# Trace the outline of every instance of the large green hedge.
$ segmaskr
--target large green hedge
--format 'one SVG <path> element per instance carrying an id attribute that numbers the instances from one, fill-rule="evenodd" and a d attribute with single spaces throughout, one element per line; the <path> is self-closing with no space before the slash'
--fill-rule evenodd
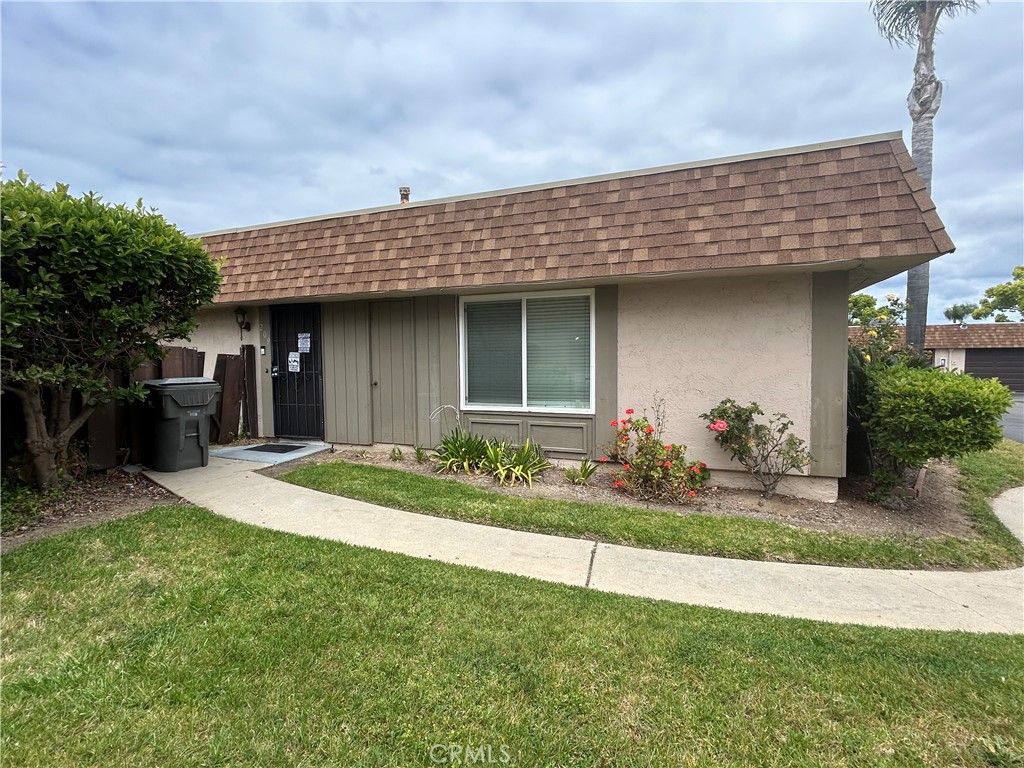
<path id="1" fill-rule="evenodd" d="M 982 380 L 966 374 L 933 368 L 926 369 L 895 366 L 868 370 L 868 408 L 870 415 L 865 423 L 877 466 L 897 473 L 906 468 L 923 466 L 930 458 L 950 458 L 975 451 L 992 449 L 1002 438 L 1000 418 L 1012 405 L 1011 392 L 995 379 Z"/>

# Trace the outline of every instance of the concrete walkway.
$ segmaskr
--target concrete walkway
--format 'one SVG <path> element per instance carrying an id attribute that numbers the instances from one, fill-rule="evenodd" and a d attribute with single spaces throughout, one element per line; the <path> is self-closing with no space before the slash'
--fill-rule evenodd
<path id="1" fill-rule="evenodd" d="M 419 557 L 610 592 L 734 610 L 836 622 L 892 627 L 1024 634 L 1024 569 L 975 573 L 860 569 L 736 560 L 645 550 L 584 540 L 522 532 L 399 511 L 291 485 L 256 473 L 262 465 L 213 457 L 207 467 L 171 473 L 146 472 L 148 477 L 181 497 L 221 515 L 258 526 Z M 1024 532 L 1024 487 L 1000 495 L 994 504 L 997 513 L 1019 538 Z"/>

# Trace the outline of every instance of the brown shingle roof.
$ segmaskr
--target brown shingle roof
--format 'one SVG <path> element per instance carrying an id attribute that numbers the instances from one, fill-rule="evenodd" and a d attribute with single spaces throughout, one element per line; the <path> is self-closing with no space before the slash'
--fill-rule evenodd
<path id="1" fill-rule="evenodd" d="M 205 234 L 202 238 L 213 257 L 225 258 L 223 287 L 214 302 L 267 301 L 413 290 L 420 291 L 570 280 L 598 280 L 632 275 L 921 256 L 920 261 L 954 250 L 898 133 L 847 141 L 495 192 L 455 199 L 436 200 Z"/>
<path id="2" fill-rule="evenodd" d="M 994 348 L 1024 348 L 1024 323 L 988 323 L 968 324 L 966 328 L 961 329 L 958 325 L 926 325 L 925 349 L 971 349 Z M 864 337 L 863 326 L 849 326 L 849 337 L 850 341 L 861 341 Z M 900 342 L 904 340 L 904 328 L 899 331 Z"/>
<path id="3" fill-rule="evenodd" d="M 998 323 L 969 324 L 963 329 L 956 325 L 932 325 L 926 327 L 926 345 L 929 349 L 1016 348 L 1024 348 L 1024 323 Z"/>

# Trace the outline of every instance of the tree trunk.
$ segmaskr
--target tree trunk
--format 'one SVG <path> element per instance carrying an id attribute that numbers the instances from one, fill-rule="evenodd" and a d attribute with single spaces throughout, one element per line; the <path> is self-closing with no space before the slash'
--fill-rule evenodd
<path id="1" fill-rule="evenodd" d="M 82 410 L 72 419 L 70 407 L 72 391 L 68 386 L 48 391 L 49 397 L 45 397 L 46 391 L 37 384 L 30 383 L 20 387 L 3 386 L 5 389 L 17 395 L 22 403 L 26 428 L 26 438 L 25 445 L 31 459 L 35 484 L 41 488 L 49 488 L 58 483 L 66 466 L 70 441 L 95 410 L 95 405 L 83 405 Z"/>
<path id="2" fill-rule="evenodd" d="M 57 472 L 53 440 L 47 428 L 47 420 L 43 397 L 43 391 L 37 384 L 28 384 L 21 390 L 16 390 L 22 402 L 26 428 L 26 448 L 31 458 L 35 484 L 41 488 L 48 488 L 56 484 L 59 479 Z"/>
<path id="3" fill-rule="evenodd" d="M 927 191 L 931 194 L 933 138 L 933 120 L 941 104 L 942 85 L 934 73 L 933 42 L 942 8 L 941 4 L 930 2 L 924 4 L 919 12 L 918 46 L 914 69 L 914 83 L 908 95 L 908 110 L 913 123 L 911 152 L 919 174 L 926 186 Z M 930 276 L 930 264 L 926 262 L 909 270 L 907 276 L 907 310 L 906 325 L 907 343 L 920 352 L 924 349 L 927 320 Z"/>

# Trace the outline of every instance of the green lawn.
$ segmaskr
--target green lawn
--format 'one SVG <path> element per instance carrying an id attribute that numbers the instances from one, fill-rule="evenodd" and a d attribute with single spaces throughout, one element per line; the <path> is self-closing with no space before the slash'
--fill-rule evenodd
<path id="1" fill-rule="evenodd" d="M 449 479 L 339 461 L 300 468 L 279 478 L 295 484 L 387 506 L 442 517 L 647 548 L 735 558 L 885 568 L 1010 568 L 1022 564 L 1022 546 L 992 514 L 987 497 L 1024 482 L 1024 446 L 1004 440 L 997 450 L 964 458 L 961 462 L 965 483 L 967 509 L 975 520 L 980 538 L 967 540 L 957 538 L 869 537 L 811 531 L 747 518 L 695 514 L 679 515 L 665 511 L 604 504 L 587 504 L 539 498 L 525 499 L 480 489 Z"/>
<path id="2" fill-rule="evenodd" d="M 462 568 L 248 527 L 195 508 L 174 506 L 27 545 L 3 557 L 2 749 L 5 765 L 18 766 L 430 766 L 451 745 L 521 766 L 868 766 L 1007 765 L 1024 750 L 1024 637 L 872 629 L 739 614 L 623 597 Z"/>

